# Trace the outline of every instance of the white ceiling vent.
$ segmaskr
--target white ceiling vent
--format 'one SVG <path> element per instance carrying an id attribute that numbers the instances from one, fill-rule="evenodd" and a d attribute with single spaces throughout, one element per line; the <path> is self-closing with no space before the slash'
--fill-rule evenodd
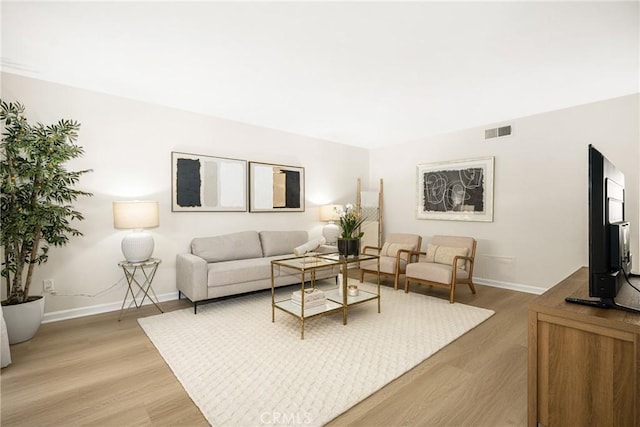
<path id="1" fill-rule="evenodd" d="M 511 130 L 512 132 L 511 124 L 510 125 L 500 127 L 488 129 L 485 130 L 485 140 L 500 137 L 511 135 Z"/>

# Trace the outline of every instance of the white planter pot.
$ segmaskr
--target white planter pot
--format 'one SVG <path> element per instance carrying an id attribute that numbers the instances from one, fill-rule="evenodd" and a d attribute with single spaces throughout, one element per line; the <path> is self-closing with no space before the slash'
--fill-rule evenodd
<path id="1" fill-rule="evenodd" d="M 35 300 L 20 304 L 14 305 L 6 305 L 2 307 L 2 311 L 5 321 L 9 338 L 9 343 L 14 344 L 29 340 L 34 336 L 39 328 L 43 318 L 44 310 L 44 296 Z"/>

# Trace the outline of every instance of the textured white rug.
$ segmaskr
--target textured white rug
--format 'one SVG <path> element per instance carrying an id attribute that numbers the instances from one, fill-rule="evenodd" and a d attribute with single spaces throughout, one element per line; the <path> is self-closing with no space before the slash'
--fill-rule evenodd
<path id="1" fill-rule="evenodd" d="M 326 423 L 401 375 L 491 316 L 492 311 L 413 293 L 382 287 L 382 309 L 379 315 L 375 301 L 350 307 L 347 326 L 342 324 L 342 313 L 308 319 L 305 324 L 305 340 L 300 340 L 300 321 L 276 309 L 276 322 L 271 322 L 270 291 L 201 305 L 196 316 L 191 308 L 139 319 L 140 324 L 192 399 L 212 426 L 305 425 L 318 426 Z M 375 290 L 373 285 L 365 283 L 358 286 Z M 289 294 L 293 289 L 278 290 Z"/>

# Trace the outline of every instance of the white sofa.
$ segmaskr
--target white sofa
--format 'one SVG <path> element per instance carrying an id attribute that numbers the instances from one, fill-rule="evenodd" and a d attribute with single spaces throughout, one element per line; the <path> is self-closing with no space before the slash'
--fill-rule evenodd
<path id="1" fill-rule="evenodd" d="M 303 245 L 310 240 L 307 231 L 245 231 L 224 235 L 194 238 L 191 243 L 189 253 L 179 253 L 176 258 L 176 279 L 179 296 L 185 295 L 194 305 L 194 313 L 197 313 L 197 305 L 202 302 L 216 298 L 271 288 L 271 261 L 294 256 L 294 249 Z M 274 273 L 276 287 L 300 283 L 302 275 L 294 270 L 275 268 Z M 339 274 L 339 267 L 317 270 L 316 279 L 335 277 Z"/>

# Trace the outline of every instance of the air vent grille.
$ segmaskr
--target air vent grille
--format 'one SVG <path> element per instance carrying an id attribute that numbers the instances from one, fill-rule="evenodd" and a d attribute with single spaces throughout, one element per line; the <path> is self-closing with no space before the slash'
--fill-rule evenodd
<path id="1" fill-rule="evenodd" d="M 485 140 L 500 137 L 511 135 L 512 129 L 511 125 L 506 126 L 499 127 L 495 128 L 487 129 L 485 131 Z"/>

